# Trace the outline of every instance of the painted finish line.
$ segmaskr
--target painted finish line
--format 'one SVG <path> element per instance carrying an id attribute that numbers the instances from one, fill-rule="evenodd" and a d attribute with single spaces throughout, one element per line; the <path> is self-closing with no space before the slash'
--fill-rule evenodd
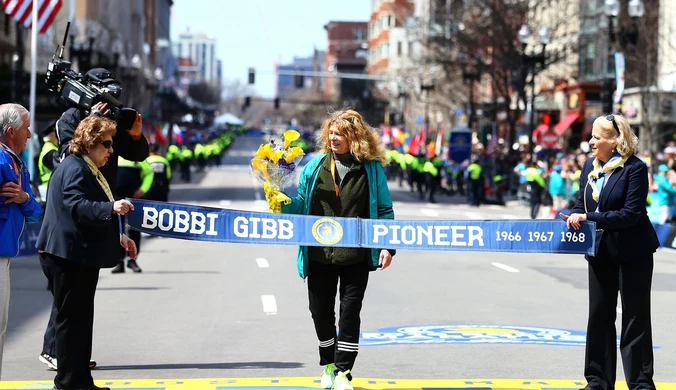
<path id="1" fill-rule="evenodd" d="M 184 379 L 123 379 L 107 381 L 103 380 L 94 381 L 97 386 L 107 386 L 114 389 L 135 390 L 235 390 L 239 389 L 246 390 L 283 389 L 287 390 L 316 389 L 321 387 L 318 379 L 313 377 L 289 377 L 285 378 L 206 378 Z M 534 390 L 577 389 L 584 387 L 586 383 L 582 380 L 512 379 L 372 379 L 356 378 L 351 382 L 355 388 L 371 390 L 388 388 L 393 390 L 400 389 L 418 390 L 453 389 L 475 389 L 496 390 L 500 389 L 519 390 Z M 41 390 L 50 389 L 54 386 L 52 381 L 1 381 L 0 390 Z M 676 383 L 661 382 L 655 386 L 661 390 L 676 390 Z M 615 387 L 619 390 L 626 390 L 626 384 L 622 381 L 618 381 Z"/>
<path id="2" fill-rule="evenodd" d="M 564 222 L 557 220 L 501 220 L 497 221 L 395 220 L 348 218 L 336 218 L 241 211 L 134 199 L 128 199 L 135 205 L 135 210 L 128 213 L 126 219 L 129 227 L 153 235 L 190 240 L 253 244 L 356 247 L 419 250 L 491 252 L 550 253 L 593 254 L 596 239 L 594 223 L 584 222 L 580 230 L 568 230 Z"/>

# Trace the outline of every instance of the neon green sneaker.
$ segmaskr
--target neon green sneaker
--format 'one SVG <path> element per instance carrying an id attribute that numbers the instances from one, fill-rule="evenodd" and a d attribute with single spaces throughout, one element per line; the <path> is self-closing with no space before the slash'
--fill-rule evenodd
<path id="1" fill-rule="evenodd" d="M 321 384 L 322 388 L 326 389 L 330 389 L 333 387 L 335 376 L 334 369 L 335 371 L 335 364 L 331 363 L 324 366 L 323 367 L 323 371 L 321 379 Z"/>
<path id="2" fill-rule="evenodd" d="M 354 390 L 347 376 L 350 372 L 350 370 L 348 370 L 344 372 L 339 372 L 335 377 L 333 385 L 333 390 Z"/>

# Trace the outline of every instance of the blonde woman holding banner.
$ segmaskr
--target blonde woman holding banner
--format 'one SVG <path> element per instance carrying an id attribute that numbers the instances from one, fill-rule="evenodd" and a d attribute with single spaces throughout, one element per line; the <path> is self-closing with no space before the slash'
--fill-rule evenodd
<path id="1" fill-rule="evenodd" d="M 653 380 L 653 346 L 652 342 L 650 298 L 653 269 L 653 254 L 659 246 L 658 238 L 647 216 L 646 203 L 648 192 L 648 168 L 636 155 L 638 140 L 624 117 L 609 115 L 597 118 L 593 124 L 590 146 L 594 157 L 585 163 L 580 180 L 580 193 L 570 216 L 560 214 L 570 228 L 578 229 L 582 221 L 592 221 L 596 223 L 597 233 L 597 250 L 595 256 L 587 256 L 589 275 L 589 310 L 584 373 L 588 383 L 585 390 L 611 390 L 615 388 L 617 351 L 615 325 L 618 290 L 621 296 L 622 320 L 620 348 L 626 382 L 630 390 L 656 389 Z"/>
<path id="2" fill-rule="evenodd" d="M 282 206 L 282 213 L 288 213 L 332 217 L 357 217 L 373 219 L 394 219 L 391 198 L 383 166 L 387 161 L 377 133 L 367 125 L 360 114 L 352 109 L 335 112 L 324 122 L 319 139 L 322 153 L 306 164 L 301 173 L 297 196 L 287 205 Z M 320 364 L 323 368 L 321 387 L 339 390 L 351 390 L 351 373 L 358 351 L 360 331 L 360 314 L 370 272 L 378 268 L 385 270 L 390 264 L 395 251 L 386 249 L 319 247 L 299 247 L 298 270 L 302 278 L 307 277 L 309 304 L 319 344 Z M 338 321 L 339 331 L 337 336 L 335 321 L 335 300 L 338 289 L 340 294 L 340 317 Z"/>

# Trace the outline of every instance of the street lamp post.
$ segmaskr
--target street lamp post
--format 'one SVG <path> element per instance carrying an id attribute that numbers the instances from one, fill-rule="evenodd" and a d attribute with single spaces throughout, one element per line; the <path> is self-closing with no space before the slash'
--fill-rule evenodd
<path id="1" fill-rule="evenodd" d="M 636 45 L 638 37 L 637 19 L 643 17 L 645 10 L 642 0 L 630 0 L 628 6 L 628 13 L 632 20 L 632 27 L 631 31 L 625 31 L 619 28 L 619 21 L 617 24 L 618 27 L 616 32 L 614 21 L 619 16 L 621 6 L 619 0 L 605 0 L 604 8 L 604 12 L 608 19 L 608 58 L 610 57 L 610 53 L 621 54 L 629 44 Z M 613 111 L 613 103 L 617 101 L 617 111 L 621 113 L 622 107 L 622 98 L 623 90 L 618 91 L 620 94 L 615 101 L 613 95 L 616 86 L 613 85 L 613 81 L 617 78 L 617 69 L 612 69 L 613 77 L 604 79 L 603 85 L 604 93 L 603 105 L 606 112 L 609 113 Z"/>
<path id="2" fill-rule="evenodd" d="M 476 63 L 473 71 L 468 71 L 468 60 L 466 55 L 463 52 L 460 57 L 460 63 L 462 71 L 462 76 L 464 81 L 469 83 L 469 101 L 470 111 L 468 119 L 468 126 L 470 131 L 474 131 L 473 126 L 475 119 L 475 111 L 476 113 L 474 94 L 474 82 L 480 82 L 484 64 L 483 55 L 482 50 L 478 50 L 476 57 Z"/>
<path id="3" fill-rule="evenodd" d="M 398 124 L 404 126 L 405 128 L 405 121 L 406 99 L 406 94 L 404 89 L 401 84 L 398 85 L 398 89 L 399 109 L 398 107 L 399 113 L 399 117 Z"/>
<path id="4" fill-rule="evenodd" d="M 421 83 L 421 93 L 425 92 L 424 111 L 425 135 L 426 139 L 429 132 L 429 96 L 429 92 L 435 89 L 435 84 L 425 84 Z M 427 140 L 425 139 L 423 141 L 423 147 Z"/>
<path id="5" fill-rule="evenodd" d="M 528 149 L 532 156 L 534 149 L 533 135 L 535 127 L 535 107 L 534 103 L 535 97 L 535 78 L 538 72 L 542 71 L 546 66 L 545 60 L 546 60 L 545 52 L 546 46 L 549 42 L 551 37 L 550 33 L 547 27 L 543 27 L 539 33 L 539 38 L 542 49 L 540 54 L 534 53 L 530 55 L 526 53 L 526 48 L 531 37 L 530 29 L 526 24 L 522 25 L 518 34 L 519 41 L 521 42 L 523 50 L 522 55 L 522 63 L 529 71 L 531 75 L 530 82 L 531 95 L 530 98 L 529 145 Z"/>

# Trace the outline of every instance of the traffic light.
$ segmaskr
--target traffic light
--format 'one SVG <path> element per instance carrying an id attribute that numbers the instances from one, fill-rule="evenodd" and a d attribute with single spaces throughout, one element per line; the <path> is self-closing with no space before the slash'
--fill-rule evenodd
<path id="1" fill-rule="evenodd" d="M 274 107 L 275 109 L 279 109 L 280 105 L 280 100 L 279 98 L 275 98 L 274 101 Z"/>
<path id="2" fill-rule="evenodd" d="M 248 84 L 252 85 L 255 84 L 255 72 L 254 68 L 249 68 L 248 79 Z"/>

